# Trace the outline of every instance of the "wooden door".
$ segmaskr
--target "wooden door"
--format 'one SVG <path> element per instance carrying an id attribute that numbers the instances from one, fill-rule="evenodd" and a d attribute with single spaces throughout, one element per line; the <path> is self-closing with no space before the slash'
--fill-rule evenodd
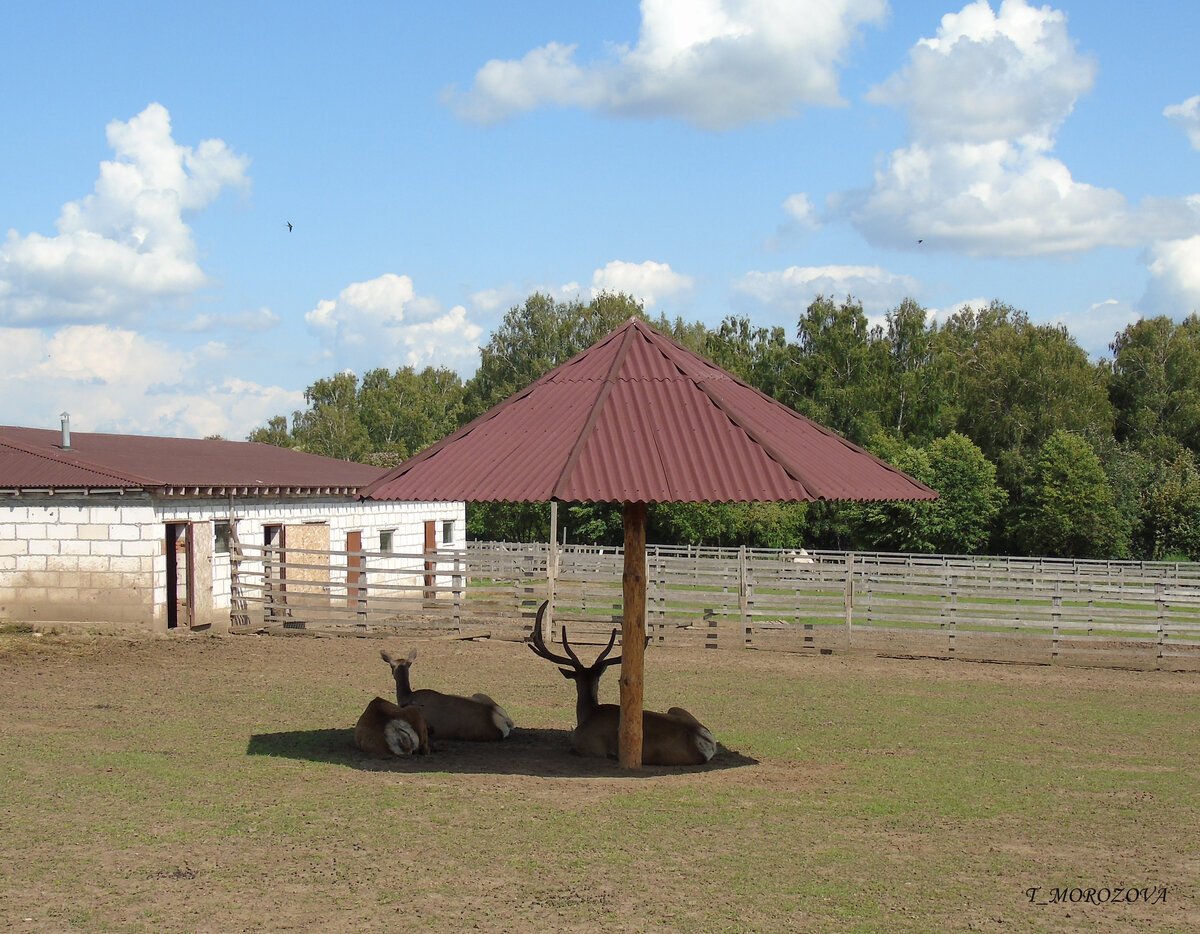
<path id="1" fill-rule="evenodd" d="M 437 524 L 435 520 L 431 520 L 424 523 L 424 555 L 437 554 Z M 436 600 L 436 591 L 432 589 L 436 584 L 436 576 L 433 572 L 436 568 L 436 561 L 425 560 L 425 568 L 424 585 L 426 589 L 423 593 L 423 600 Z"/>
<path id="2" fill-rule="evenodd" d="M 364 588 L 360 587 L 364 557 L 362 553 L 362 534 L 361 529 L 347 532 L 346 540 L 347 562 L 347 605 L 353 607 L 357 605 L 361 599 L 365 599 Z"/>

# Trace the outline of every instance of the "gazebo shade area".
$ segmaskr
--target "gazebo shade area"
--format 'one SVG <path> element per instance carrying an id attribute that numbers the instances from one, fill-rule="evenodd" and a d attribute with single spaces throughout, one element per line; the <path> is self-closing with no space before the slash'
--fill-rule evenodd
<path id="1" fill-rule="evenodd" d="M 641 767 L 645 628 L 645 506 L 651 502 L 717 502 L 934 499 L 937 492 L 750 386 L 634 317 L 614 332 L 436 444 L 403 463 L 362 491 L 365 498 L 386 500 L 507 502 L 584 501 L 623 503 L 625 531 L 619 758 L 623 768 Z"/>

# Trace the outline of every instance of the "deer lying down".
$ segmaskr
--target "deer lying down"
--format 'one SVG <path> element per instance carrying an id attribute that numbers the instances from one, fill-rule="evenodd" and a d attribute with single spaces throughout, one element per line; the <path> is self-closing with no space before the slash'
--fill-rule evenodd
<path id="1" fill-rule="evenodd" d="M 408 670 L 417 653 L 414 648 L 406 659 L 396 659 L 386 652 L 381 652 L 382 659 L 391 666 L 396 685 L 397 704 L 402 707 L 415 705 L 423 715 L 430 734 L 437 740 L 498 741 L 508 736 L 514 725 L 510 716 L 487 695 L 478 693 L 468 697 L 442 693 L 431 689 L 411 690 Z"/>
<path id="2" fill-rule="evenodd" d="M 419 709 L 411 705 L 402 708 L 380 697 L 375 697 L 368 705 L 356 723 L 354 736 L 356 745 L 365 752 L 376 757 L 385 757 L 391 755 L 427 754 L 429 750 L 427 725 Z"/>
<path id="3" fill-rule="evenodd" d="M 620 706 L 611 704 L 598 704 L 598 685 L 605 668 L 621 662 L 621 657 L 608 658 L 618 633 L 614 628 L 607 646 L 591 666 L 584 666 L 570 646 L 564 626 L 561 639 L 567 656 L 556 655 L 546 648 L 542 634 L 542 618 L 548 603 L 543 603 L 538 611 L 529 646 L 538 656 L 563 666 L 560 670 L 564 677 L 575 681 L 577 692 L 577 725 L 572 734 L 572 750 L 578 754 L 593 757 L 617 758 Z M 671 707 L 666 714 L 643 711 L 643 764 L 671 766 L 698 765 L 709 761 L 716 752 L 716 742 L 710 731 L 682 707 Z"/>

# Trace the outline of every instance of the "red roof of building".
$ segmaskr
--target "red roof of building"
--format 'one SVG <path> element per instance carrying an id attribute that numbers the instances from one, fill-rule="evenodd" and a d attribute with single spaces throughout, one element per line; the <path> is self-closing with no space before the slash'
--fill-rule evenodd
<path id="1" fill-rule="evenodd" d="M 402 464 L 361 492 L 365 498 L 390 500 L 694 502 L 933 499 L 937 492 L 750 386 L 640 320 L 632 318 L 613 333 L 446 438 Z"/>
<path id="2" fill-rule="evenodd" d="M 305 496 L 326 493 L 349 495 L 382 476 L 383 469 L 259 443 L 76 432 L 71 432 L 69 448 L 63 449 L 61 431 L 0 426 L 0 490 L 122 490 L 141 489 L 175 493 L 284 492 Z"/>

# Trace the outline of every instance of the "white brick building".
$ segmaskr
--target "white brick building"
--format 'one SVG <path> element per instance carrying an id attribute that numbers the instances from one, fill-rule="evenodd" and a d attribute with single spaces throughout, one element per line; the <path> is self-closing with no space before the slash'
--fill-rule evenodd
<path id="1" fill-rule="evenodd" d="M 234 535 L 240 543 L 338 551 L 390 551 L 413 554 L 429 549 L 465 549 L 465 504 L 359 501 L 357 491 L 385 472 L 377 468 L 254 443 L 60 432 L 0 426 L 0 622 L 79 623 L 161 631 L 177 627 L 228 627 L 230 618 L 230 544 Z"/>

